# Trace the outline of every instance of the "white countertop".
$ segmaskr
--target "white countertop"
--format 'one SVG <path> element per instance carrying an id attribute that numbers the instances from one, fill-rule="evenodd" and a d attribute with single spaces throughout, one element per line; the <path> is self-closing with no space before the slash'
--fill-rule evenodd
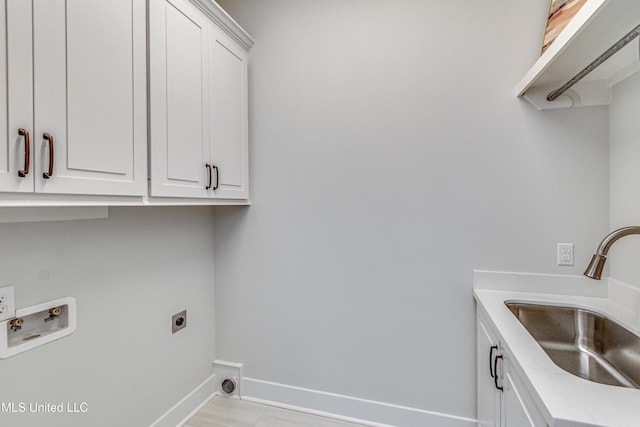
<path id="1" fill-rule="evenodd" d="M 532 274 L 474 271 L 474 297 L 478 306 L 492 322 L 502 344 L 513 357 L 515 366 L 551 427 L 578 425 L 640 427 L 640 390 L 601 384 L 582 379 L 559 368 L 548 356 L 505 305 L 505 301 L 514 300 L 581 307 L 602 313 L 622 324 L 640 336 L 640 290 L 610 279 L 598 282 L 590 279 L 576 276 L 553 276 Z"/>

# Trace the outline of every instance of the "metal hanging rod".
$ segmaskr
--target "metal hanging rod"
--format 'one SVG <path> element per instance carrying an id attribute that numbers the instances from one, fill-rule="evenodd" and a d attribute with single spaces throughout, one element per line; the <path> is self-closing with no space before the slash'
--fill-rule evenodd
<path id="1" fill-rule="evenodd" d="M 550 93 L 547 97 L 547 101 L 553 101 L 569 89 L 579 81 L 603 63 L 629 43 L 640 35 L 640 24 L 632 30 L 581 71 L 577 74 L 561 87 Z"/>

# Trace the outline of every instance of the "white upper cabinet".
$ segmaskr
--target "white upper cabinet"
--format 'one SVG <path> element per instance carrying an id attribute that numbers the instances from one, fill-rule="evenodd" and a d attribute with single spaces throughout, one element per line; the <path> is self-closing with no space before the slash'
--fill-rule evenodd
<path id="1" fill-rule="evenodd" d="M 213 186 L 215 197 L 238 199 L 248 198 L 248 150 L 247 63 L 247 53 L 242 49 L 229 37 L 221 31 L 214 28 L 211 39 L 211 55 L 210 59 L 211 73 L 211 132 L 210 145 L 211 151 L 210 158 L 215 170 Z"/>
<path id="2" fill-rule="evenodd" d="M 187 0 L 151 0 L 149 4 L 150 92 L 151 196 L 180 197 L 209 197 L 207 189 L 209 170 L 206 166 L 208 156 L 209 117 L 210 113 L 209 100 L 208 52 L 209 48 L 209 23 L 205 16 Z"/>
<path id="3" fill-rule="evenodd" d="M 8 72 L 7 86 L 0 86 L 0 100 L 9 110 L 0 112 L 4 122 L 2 129 L 9 159 L 0 159 L 0 191 L 98 195 L 145 195 L 147 183 L 146 164 L 146 81 L 145 2 L 140 0 L 35 0 L 31 2 L 19 0 L 6 0 L 6 16 L 0 17 L 0 23 L 7 31 L 0 31 L 0 37 L 8 36 L 2 45 L 7 51 L 8 64 L 0 63 L 0 73 Z M 25 152 L 26 139 L 25 131 L 29 133 L 28 157 Z M 28 163 L 28 173 L 18 173 L 26 169 Z"/>
<path id="4" fill-rule="evenodd" d="M 516 88 L 517 95 L 523 97 L 540 109 L 548 109 L 603 105 L 609 105 L 611 101 L 611 87 L 640 70 L 638 38 L 628 44 L 588 74 L 565 93 L 553 101 L 546 100 L 548 95 L 565 84 L 640 24 L 640 0 L 588 0 L 548 48 L 533 65 L 523 78 Z"/>
<path id="5" fill-rule="evenodd" d="M 34 190 L 32 177 L 33 165 L 32 147 L 33 129 L 33 76 L 32 49 L 32 11 L 31 2 L 16 0 L 1 0 L 0 5 L 0 191 L 30 192 Z"/>
<path id="6" fill-rule="evenodd" d="M 151 197 L 248 199 L 247 64 L 247 53 L 252 41 L 217 5 L 208 1 L 170 0 L 151 0 L 149 4 L 149 42 L 151 186 Z M 232 26 L 237 38 L 248 43 L 243 45 L 224 30 L 226 24 Z"/>
<path id="7" fill-rule="evenodd" d="M 247 84 L 248 52 L 254 43 L 250 36 L 212 0 L 0 0 L 0 207 L 4 206 L 248 204 L 248 93 Z"/>

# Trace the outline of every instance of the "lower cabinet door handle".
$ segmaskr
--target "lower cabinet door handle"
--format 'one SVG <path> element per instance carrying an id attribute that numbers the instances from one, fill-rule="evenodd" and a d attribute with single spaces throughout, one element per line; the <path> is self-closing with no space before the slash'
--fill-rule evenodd
<path id="1" fill-rule="evenodd" d="M 495 375 L 494 378 L 494 382 L 496 389 L 501 390 L 499 391 L 504 391 L 504 388 L 498 384 L 498 373 L 497 371 L 498 359 L 503 359 L 503 355 L 497 355 L 494 360 L 494 371 Z"/>
<path id="2" fill-rule="evenodd" d="M 496 378 L 495 377 L 493 369 L 493 354 L 498 348 L 497 344 L 490 347 L 489 362 L 490 375 L 492 378 Z"/>

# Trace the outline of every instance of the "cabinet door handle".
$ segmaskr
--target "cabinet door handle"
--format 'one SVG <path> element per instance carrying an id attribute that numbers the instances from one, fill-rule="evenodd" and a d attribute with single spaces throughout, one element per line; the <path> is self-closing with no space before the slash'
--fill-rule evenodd
<path id="1" fill-rule="evenodd" d="M 214 185 L 213 190 L 217 190 L 219 186 L 219 169 L 217 166 L 213 165 L 212 166 L 216 173 L 216 178 L 215 183 L 216 181 L 215 187 Z"/>
<path id="2" fill-rule="evenodd" d="M 30 155 L 30 139 L 29 132 L 23 128 L 19 128 L 18 131 L 19 135 L 24 136 L 25 143 L 24 164 L 24 169 L 17 172 L 20 177 L 25 177 L 29 173 Z"/>
<path id="3" fill-rule="evenodd" d="M 49 164 L 48 171 L 43 173 L 43 177 L 44 179 L 48 179 L 52 177 L 53 173 L 54 163 L 54 143 L 53 136 L 47 133 L 44 133 L 43 136 L 48 142 L 49 152 Z"/>
<path id="4" fill-rule="evenodd" d="M 204 188 L 207 190 L 209 190 L 212 186 L 212 170 L 211 165 L 207 163 L 205 166 L 207 168 L 208 172 L 208 185 Z"/>
<path id="5" fill-rule="evenodd" d="M 503 359 L 503 356 L 501 355 L 497 355 L 494 360 L 494 370 L 495 374 L 494 379 L 495 388 L 503 392 L 504 390 L 504 388 L 503 387 L 498 385 L 498 378 L 497 369 L 498 359 Z"/>
<path id="6" fill-rule="evenodd" d="M 494 351 L 498 349 L 498 346 L 496 345 L 492 346 L 491 345 L 489 357 L 489 362 L 490 374 L 492 378 L 495 378 L 495 375 L 493 369 L 493 355 Z"/>

